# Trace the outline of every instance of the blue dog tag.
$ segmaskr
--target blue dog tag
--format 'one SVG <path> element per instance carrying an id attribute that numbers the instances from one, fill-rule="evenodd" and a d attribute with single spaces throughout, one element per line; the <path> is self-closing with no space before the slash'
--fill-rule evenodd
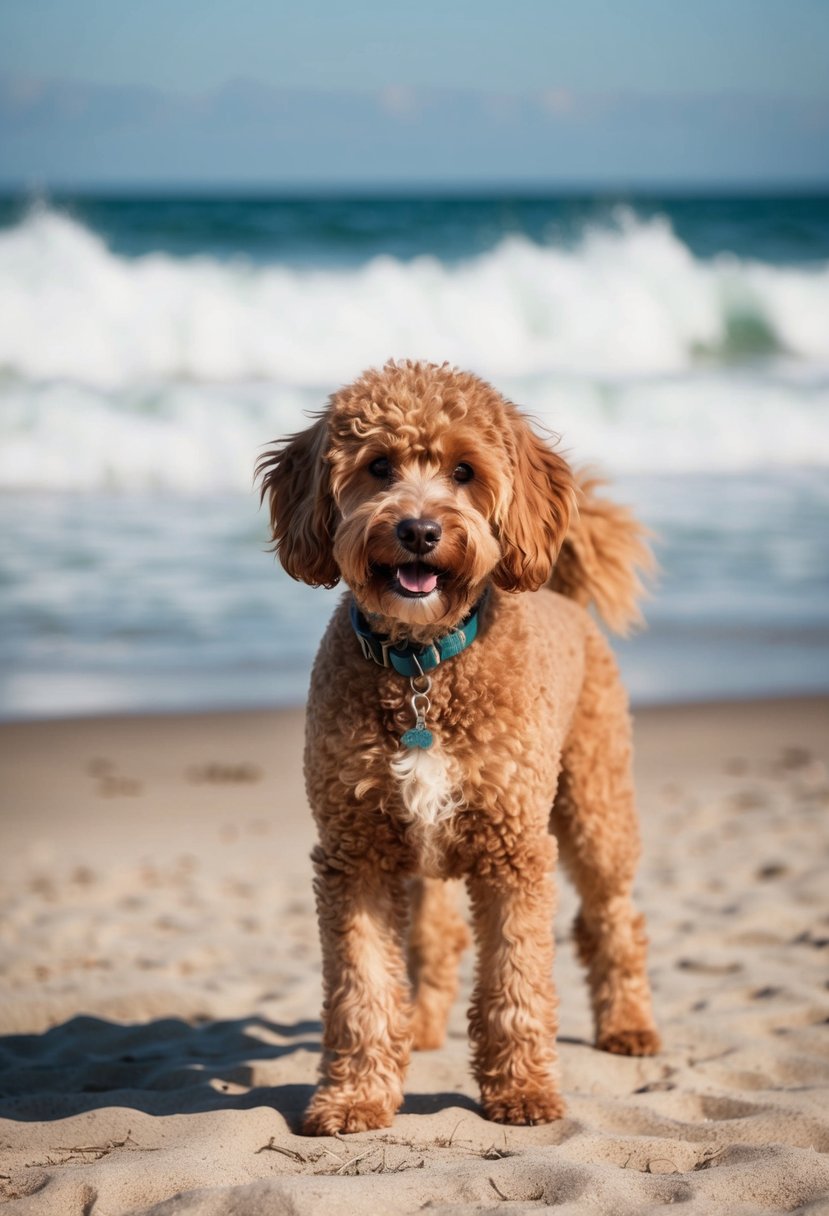
<path id="1" fill-rule="evenodd" d="M 402 735 L 401 740 L 402 745 L 408 749 L 429 749 L 433 743 L 433 737 L 432 732 L 422 726 L 418 725 L 413 728 L 408 730 Z"/>

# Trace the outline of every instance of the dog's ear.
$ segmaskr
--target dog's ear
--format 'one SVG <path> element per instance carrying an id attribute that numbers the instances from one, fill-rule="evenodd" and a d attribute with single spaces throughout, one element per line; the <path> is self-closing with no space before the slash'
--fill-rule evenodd
<path id="1" fill-rule="evenodd" d="M 497 586 L 510 591 L 537 590 L 549 580 L 560 548 L 564 540 L 575 503 L 575 480 L 567 462 L 536 434 L 514 406 L 507 405 L 508 441 L 512 494 L 498 524 L 498 535 L 504 556 L 492 575 Z"/>
<path id="2" fill-rule="evenodd" d="M 336 508 L 331 494 L 329 471 L 325 458 L 327 439 L 327 419 L 323 415 L 309 428 L 280 442 L 260 458 L 256 466 L 256 476 L 260 481 L 260 501 L 269 498 L 271 532 L 275 549 L 285 570 L 294 578 L 314 586 L 334 587 L 340 576 L 332 552 L 334 530 L 336 523 Z"/>

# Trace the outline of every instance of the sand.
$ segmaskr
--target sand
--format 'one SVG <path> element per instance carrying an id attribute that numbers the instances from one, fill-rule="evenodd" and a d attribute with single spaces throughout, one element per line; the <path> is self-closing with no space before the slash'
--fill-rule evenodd
<path id="1" fill-rule="evenodd" d="M 569 938 L 573 893 L 562 883 L 556 970 L 561 999 L 561 1071 L 568 1116 L 546 1128 L 502 1128 L 481 1118 L 468 1069 L 464 1011 L 470 963 L 446 1048 L 414 1057 L 402 1112 L 388 1131 L 316 1140 L 297 1135 L 298 1119 L 314 1084 L 319 1048 L 319 962 L 307 858 L 313 835 L 300 780 L 301 714 L 257 713 L 5 725 L 0 730 L 3 806 L 0 870 L 0 1195 L 5 1213 L 51 1216 L 326 1214 L 505 1211 L 630 1214 L 681 1202 L 686 1213 L 829 1212 L 829 883 L 827 879 L 829 701 L 813 699 L 649 710 L 637 713 L 637 766 L 646 848 L 638 895 L 650 921 L 652 975 L 665 1052 L 648 1060 L 617 1058 L 593 1051 L 584 989 Z"/>

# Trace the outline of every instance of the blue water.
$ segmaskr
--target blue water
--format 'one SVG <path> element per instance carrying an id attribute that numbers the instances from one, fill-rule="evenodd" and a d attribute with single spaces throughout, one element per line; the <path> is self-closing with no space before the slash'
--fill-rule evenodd
<path id="1" fill-rule="evenodd" d="M 0 716 L 18 717 L 104 711 L 299 703 L 313 652 L 336 594 L 310 590 L 288 580 L 266 552 L 266 526 L 251 488 L 251 467 L 262 444 L 299 426 L 337 385 L 390 356 L 448 359 L 483 374 L 557 433 L 574 463 L 598 462 L 658 536 L 662 578 L 648 608 L 649 631 L 618 648 L 626 678 L 638 702 L 828 689 L 829 666 L 829 197 L 739 198 L 157 198 L 139 196 L 0 201 Z"/>
<path id="2" fill-rule="evenodd" d="M 141 195 L 61 195 L 51 203 L 101 235 L 114 253 L 130 257 L 161 251 L 180 258 L 204 254 L 225 259 L 245 256 L 262 263 L 275 262 L 291 265 L 354 266 L 378 254 L 404 260 L 427 254 L 452 263 L 494 249 L 506 235 L 519 235 L 538 245 L 576 246 L 588 225 L 607 226 L 625 207 L 643 221 L 664 216 L 679 240 L 699 259 L 726 253 L 771 263 L 794 265 L 825 262 L 829 248 L 829 193 L 801 196 L 676 196 L 574 195 L 548 197 L 536 195 L 412 197 L 398 196 L 301 197 L 227 196 L 221 198 Z M 32 207 L 29 198 L 0 195 L 0 227 L 18 224 Z"/>

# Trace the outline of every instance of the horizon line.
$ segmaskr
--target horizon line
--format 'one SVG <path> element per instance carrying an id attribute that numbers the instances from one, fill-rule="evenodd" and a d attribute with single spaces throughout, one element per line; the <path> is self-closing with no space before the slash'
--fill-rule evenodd
<path id="1" fill-rule="evenodd" d="M 305 181 L 276 182 L 256 180 L 217 181 L 123 180 L 36 181 L 0 180 L 0 197 L 29 198 L 33 201 L 48 201 L 49 196 L 136 196 L 173 198 L 187 196 L 295 199 L 328 197 L 362 199 L 389 198 L 441 198 L 511 197 L 538 198 L 636 194 L 642 197 L 780 197 L 829 195 L 829 176 L 786 180 L 752 179 L 674 179 L 663 181 L 651 179 L 594 181 L 573 179 L 564 181 L 530 179 L 453 181 L 421 179 L 397 182 L 383 181 Z"/>

